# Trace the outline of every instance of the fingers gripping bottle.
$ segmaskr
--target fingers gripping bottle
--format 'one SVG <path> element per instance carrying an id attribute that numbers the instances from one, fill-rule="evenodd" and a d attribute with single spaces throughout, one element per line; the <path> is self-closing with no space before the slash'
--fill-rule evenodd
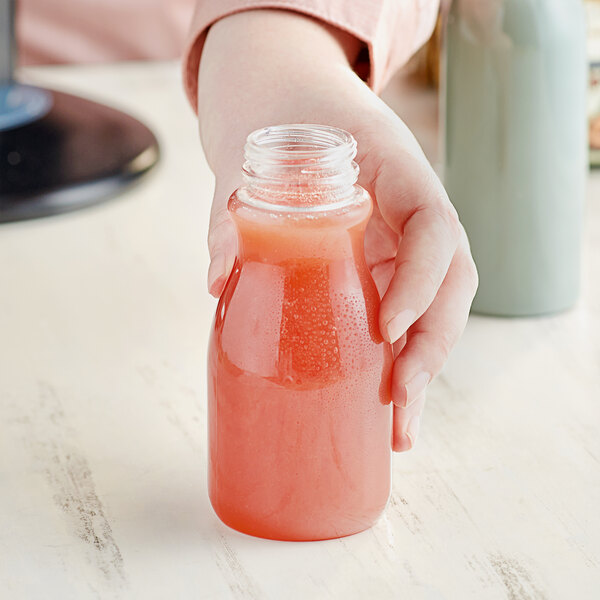
<path id="1" fill-rule="evenodd" d="M 229 210 L 238 232 L 238 259 L 219 302 L 210 341 L 208 368 L 209 436 L 209 495 L 215 511 L 225 524 L 247 534 L 279 540 L 317 540 L 344 536 L 369 528 L 383 511 L 390 493 L 391 433 L 390 383 L 392 356 L 378 329 L 379 297 L 363 255 L 364 231 L 373 208 L 368 193 L 357 185 L 356 140 L 343 130 L 317 125 L 285 125 L 258 130 L 249 136 L 245 147 L 244 184 L 229 200 Z"/>

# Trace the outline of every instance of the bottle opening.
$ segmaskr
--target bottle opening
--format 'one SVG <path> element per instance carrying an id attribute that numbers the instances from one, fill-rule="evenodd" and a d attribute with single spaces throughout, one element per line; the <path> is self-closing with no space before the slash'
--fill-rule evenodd
<path id="1" fill-rule="evenodd" d="M 248 136 L 245 151 L 244 176 L 250 192 L 246 201 L 259 208 L 267 208 L 290 212 L 312 211 L 328 211 L 352 204 L 355 186 L 358 176 L 358 167 L 354 160 L 356 153 L 356 142 L 351 134 L 343 130 L 323 125 L 303 124 L 294 124 L 269 127 L 255 131 Z"/>

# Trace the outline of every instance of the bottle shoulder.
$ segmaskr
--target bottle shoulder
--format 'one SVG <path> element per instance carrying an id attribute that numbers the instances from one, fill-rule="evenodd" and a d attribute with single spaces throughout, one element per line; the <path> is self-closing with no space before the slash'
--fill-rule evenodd
<path id="1" fill-rule="evenodd" d="M 231 371 L 251 373 L 279 381 L 312 382 L 316 385 L 346 377 L 351 369 L 365 370 L 382 367 L 387 351 L 378 330 L 378 313 L 379 299 L 372 279 L 355 264 L 333 264 L 321 261 L 302 261 L 283 266 L 251 261 L 239 261 L 218 304 L 213 331 L 212 350 Z"/>

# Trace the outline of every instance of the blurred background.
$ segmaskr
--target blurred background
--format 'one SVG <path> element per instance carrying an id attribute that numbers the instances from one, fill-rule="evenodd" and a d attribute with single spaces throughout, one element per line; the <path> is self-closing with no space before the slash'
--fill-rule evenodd
<path id="1" fill-rule="evenodd" d="M 214 181 L 199 144 L 196 119 L 183 93 L 180 61 L 195 0 L 18 0 L 0 0 L 0 490 L 0 595 L 7 598 L 135 598 L 278 599 L 295 593 L 298 598 L 532 599 L 597 598 L 600 585 L 599 461 L 600 457 L 600 173 L 600 89 L 600 0 L 457 0 L 443 3 L 433 37 L 383 91 L 383 97 L 412 129 L 446 185 L 469 234 L 482 283 L 465 334 L 428 393 L 425 424 L 417 447 L 394 462 L 394 490 L 386 516 L 373 530 L 344 540 L 292 546 L 252 540 L 219 526 L 206 496 L 206 336 L 216 307 L 205 286 L 207 221 Z"/>

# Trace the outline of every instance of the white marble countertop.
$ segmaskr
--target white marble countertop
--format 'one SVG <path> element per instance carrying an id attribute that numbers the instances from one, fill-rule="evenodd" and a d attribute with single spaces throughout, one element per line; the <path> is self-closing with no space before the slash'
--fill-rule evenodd
<path id="1" fill-rule="evenodd" d="M 285 543 L 259 540 L 239 534 L 222 525 L 209 506 L 206 485 L 205 351 L 214 304 L 205 291 L 207 213 L 214 183 L 198 144 L 195 121 L 183 98 L 176 64 L 112 66 L 28 70 L 28 79 L 79 92 L 130 110 L 154 126 L 162 144 L 162 163 L 143 184 L 110 203 L 66 216 L 0 227 L 0 597 L 10 599 L 164 598 L 285 600 L 292 599 L 598 599 L 600 590 L 600 171 L 591 175 L 586 223 L 584 294 L 576 310 L 551 318 L 512 320 L 473 317 L 443 374 L 432 383 L 417 449 L 394 457 L 392 499 L 383 519 L 370 531 L 345 539 L 312 543 Z M 435 161 L 434 97 L 408 94 L 401 107 Z M 399 91 L 392 86 L 387 95 L 394 103 Z"/>

